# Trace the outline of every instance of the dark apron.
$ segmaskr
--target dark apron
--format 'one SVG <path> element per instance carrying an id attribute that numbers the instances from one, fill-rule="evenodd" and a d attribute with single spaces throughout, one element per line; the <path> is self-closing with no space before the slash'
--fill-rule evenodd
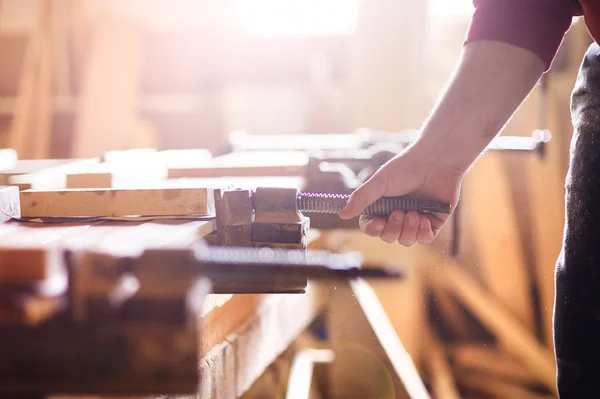
<path id="1" fill-rule="evenodd" d="M 561 399 L 582 398 L 600 398 L 600 47 L 594 43 L 588 50 L 583 61 L 573 93 L 571 107 L 574 132 L 570 150 L 571 163 L 566 180 L 566 217 L 562 250 L 556 266 L 556 296 L 554 314 L 554 335 L 558 372 L 558 388 Z"/>

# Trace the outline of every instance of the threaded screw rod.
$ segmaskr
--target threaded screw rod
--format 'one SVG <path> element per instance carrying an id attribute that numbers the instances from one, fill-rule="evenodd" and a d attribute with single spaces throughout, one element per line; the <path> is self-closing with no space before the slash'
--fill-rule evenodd
<path id="1" fill-rule="evenodd" d="M 401 210 L 405 212 L 414 211 L 425 214 L 428 213 L 440 213 L 451 214 L 451 205 L 445 204 L 435 201 L 415 199 L 401 196 L 395 197 L 382 197 L 366 208 L 363 214 L 367 216 L 386 218 L 395 210 Z M 300 212 L 315 213 L 337 213 L 345 207 L 349 199 L 350 195 L 338 194 L 316 193 L 308 193 L 300 192 L 297 198 L 298 209 Z"/>

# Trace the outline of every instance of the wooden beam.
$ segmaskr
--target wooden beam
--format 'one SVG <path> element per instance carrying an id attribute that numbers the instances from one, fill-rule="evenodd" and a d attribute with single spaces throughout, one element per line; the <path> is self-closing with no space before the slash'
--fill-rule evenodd
<path id="1" fill-rule="evenodd" d="M 553 142 L 546 149 L 547 154 L 545 160 L 533 159 L 526 170 L 528 182 L 528 189 L 532 204 L 528 222 L 532 225 L 531 244 L 535 253 L 535 271 L 539 288 L 542 322 L 542 330 L 546 344 L 553 348 L 553 319 L 555 295 L 555 267 L 561 250 L 564 225 L 564 177 L 559 175 L 556 170 L 560 154 L 556 154 L 558 145 Z"/>
<path id="2" fill-rule="evenodd" d="M 248 152 L 232 153 L 215 158 L 210 162 L 204 166 L 186 168 L 182 167 L 169 168 L 169 178 L 174 178 L 191 177 L 198 178 L 228 176 L 298 176 L 303 174 L 305 168 L 308 164 L 308 157 L 305 152 L 293 151 L 273 151 L 269 152 L 259 151 L 250 151 Z"/>
<path id="3" fill-rule="evenodd" d="M 432 282 L 456 294 L 473 314 L 497 337 L 503 347 L 529 369 L 531 373 L 553 391 L 556 390 L 555 360 L 552 351 L 546 346 L 541 343 L 495 298 L 487 293 L 451 259 L 444 258 L 440 259 L 439 255 L 430 252 L 428 263 L 426 263 Z M 444 267 L 437 267 L 442 263 Z"/>
<path id="4" fill-rule="evenodd" d="M 460 345 L 453 345 L 448 350 L 457 368 L 466 371 L 476 371 L 502 380 L 509 381 L 522 385 L 532 385 L 537 382 L 535 376 L 525 367 L 511 356 L 499 349 L 470 344 L 464 344 Z"/>
<path id="5" fill-rule="evenodd" d="M 13 118 L 9 134 L 8 141 L 10 147 L 15 149 L 23 156 L 28 152 L 27 143 L 31 125 L 35 119 L 32 114 L 34 110 L 37 87 L 37 80 L 39 67 L 44 39 L 43 34 L 43 28 L 45 16 L 46 2 L 40 2 L 40 5 L 37 9 L 36 21 L 34 29 L 30 34 L 28 40 L 21 73 L 19 78 L 18 91 L 18 96 Z"/>
<path id="6" fill-rule="evenodd" d="M 164 181 L 167 177 L 167 169 L 159 165 L 150 163 L 146 164 L 118 164 L 101 163 L 103 164 L 91 165 L 87 168 L 80 171 L 69 172 L 66 177 L 66 188 L 127 188 L 129 189 L 151 187 L 157 183 Z"/>
<path id="7" fill-rule="evenodd" d="M 141 65 L 145 39 L 142 27 L 134 21 L 129 21 L 113 13 L 102 18 L 90 29 L 90 39 L 82 81 L 82 86 L 74 129 L 72 151 L 72 156 L 77 157 L 99 156 L 106 151 L 136 147 L 155 148 L 158 144 L 155 129 L 138 116 L 136 107 L 137 95 L 139 91 Z M 113 62 L 118 59 L 118 63 Z"/>
<path id="8" fill-rule="evenodd" d="M 362 311 L 366 317 L 378 340 L 386 354 L 391 364 L 396 375 L 402 382 L 411 399 L 428 398 L 430 397 L 416 368 L 411 357 L 405 349 L 383 308 L 374 290 L 370 287 L 368 283 L 362 279 L 349 280 L 350 288 Z"/>
<path id="9" fill-rule="evenodd" d="M 241 396 L 264 371 L 293 341 L 300 333 L 306 329 L 316 316 L 325 306 L 325 297 L 322 290 L 315 285 L 311 291 L 301 295 L 268 295 L 261 304 L 254 317 L 227 339 L 235 348 L 236 366 L 237 395 Z"/>
<path id="10" fill-rule="evenodd" d="M 322 363 L 331 363 L 335 357 L 333 351 L 325 349 L 305 349 L 297 353 L 293 361 L 290 373 L 289 381 L 285 399 L 310 399 L 313 386 L 313 375 L 315 364 Z"/>
<path id="11" fill-rule="evenodd" d="M 53 88 L 53 38 L 55 34 L 52 30 L 52 0 L 44 0 L 39 2 L 43 20 L 40 28 L 41 41 L 41 45 L 36 75 L 36 90 L 33 101 L 34 107 L 30 122 L 32 125 L 28 132 L 27 143 L 25 147 L 21 150 L 24 156 L 35 159 L 49 158 L 51 149 L 52 137 L 52 120 L 53 120 L 51 99 Z"/>
<path id="12" fill-rule="evenodd" d="M 436 397 L 446 399 L 460 399 L 460 394 L 457 388 L 455 379 L 453 373 L 443 346 L 435 332 L 431 331 L 428 338 L 428 347 L 429 357 L 428 361 L 429 365 L 429 370 L 431 374 L 431 384 Z"/>
<path id="13" fill-rule="evenodd" d="M 67 174 L 66 179 L 66 189 L 88 189 L 113 188 L 113 173 L 109 172 L 84 172 L 80 173 L 75 173 Z"/>
<path id="14" fill-rule="evenodd" d="M 459 371 L 457 374 L 457 378 L 460 383 L 478 392 L 482 393 L 490 394 L 494 397 L 499 398 L 539 399 L 550 399 L 556 396 L 539 394 L 531 391 L 521 386 L 516 385 L 474 372 Z"/>
<path id="15" fill-rule="evenodd" d="M 211 189 L 157 189 L 121 190 L 116 189 L 96 190 L 88 190 L 82 189 L 38 191 L 28 190 L 21 192 L 21 211 L 23 217 L 100 217 L 140 215 L 145 216 L 165 216 L 186 215 L 209 216 L 214 215 L 214 203 Z"/>
<path id="16" fill-rule="evenodd" d="M 19 195 L 19 191 L 17 187 L 5 186 L 0 186 L 0 223 L 13 218 L 17 218 L 21 217 Z"/>
<path id="17" fill-rule="evenodd" d="M 446 326 L 457 339 L 471 339 L 473 334 L 472 333 L 464 311 L 460 306 L 456 298 L 452 295 L 443 289 L 435 285 L 430 287 L 430 292 L 435 300 L 434 310 L 440 317 L 439 323 Z"/>
<path id="18" fill-rule="evenodd" d="M 502 163 L 502 153 L 488 153 L 477 161 L 466 179 L 462 189 L 461 198 L 465 230 L 464 238 L 472 246 L 476 247 L 479 267 L 483 282 L 488 289 L 522 325 L 531 331 L 535 331 L 534 327 L 533 304 L 523 246 L 519 236 L 519 222 L 516 217 L 517 213 L 510 195 L 510 185 L 509 178 Z"/>

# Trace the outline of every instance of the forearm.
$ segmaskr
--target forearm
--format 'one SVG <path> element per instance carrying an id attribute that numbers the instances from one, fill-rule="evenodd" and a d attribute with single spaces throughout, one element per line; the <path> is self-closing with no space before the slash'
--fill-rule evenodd
<path id="1" fill-rule="evenodd" d="M 518 47 L 498 42 L 478 41 L 465 46 L 453 77 L 443 95 L 423 127 L 421 137 L 414 146 L 424 150 L 433 161 L 444 166 L 466 171 L 491 141 L 500 131 L 537 82 L 545 68 L 544 62 L 534 53 Z"/>

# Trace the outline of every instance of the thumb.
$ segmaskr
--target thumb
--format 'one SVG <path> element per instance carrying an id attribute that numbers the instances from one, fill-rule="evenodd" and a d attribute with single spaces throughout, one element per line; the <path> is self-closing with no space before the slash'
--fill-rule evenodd
<path id="1" fill-rule="evenodd" d="M 350 219 L 358 216 L 363 213 L 364 209 L 384 195 L 386 191 L 386 181 L 382 174 L 376 174 L 364 183 L 352 193 L 346 205 L 339 213 L 340 218 L 345 219 Z"/>

